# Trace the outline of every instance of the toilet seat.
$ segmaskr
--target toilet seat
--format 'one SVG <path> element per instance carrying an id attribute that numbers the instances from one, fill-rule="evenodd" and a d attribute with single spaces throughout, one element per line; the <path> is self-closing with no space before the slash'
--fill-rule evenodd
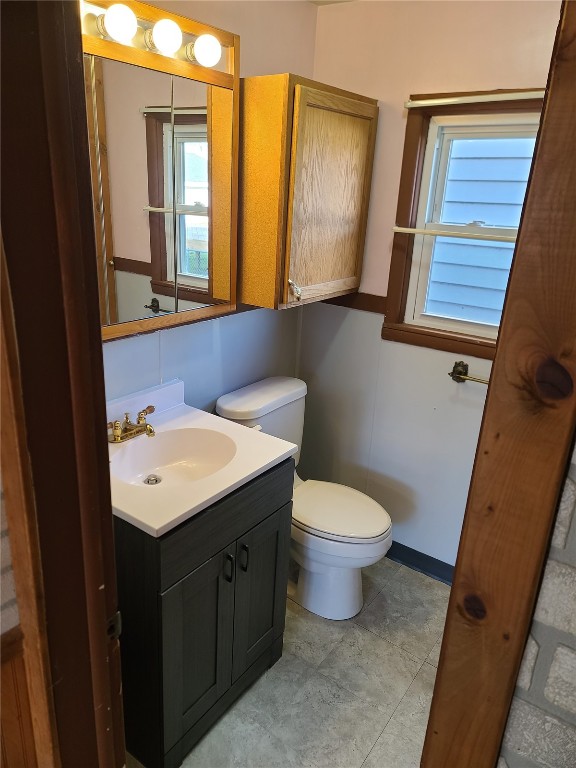
<path id="1" fill-rule="evenodd" d="M 297 528 L 307 533 L 331 540 L 348 543 L 375 543 L 389 537 L 392 520 L 384 508 L 368 496 L 356 490 L 340 484 L 312 480 L 308 480 L 295 487 L 293 497 L 292 524 Z"/>

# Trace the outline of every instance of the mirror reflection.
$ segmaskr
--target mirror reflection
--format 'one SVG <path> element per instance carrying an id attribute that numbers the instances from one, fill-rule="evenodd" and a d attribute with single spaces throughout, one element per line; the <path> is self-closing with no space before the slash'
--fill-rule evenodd
<path id="1" fill-rule="evenodd" d="M 126 322 L 230 301 L 230 251 L 231 235 L 233 94 L 231 90 L 119 62 L 85 55 L 86 90 L 98 256 L 101 320 L 103 325 Z"/>

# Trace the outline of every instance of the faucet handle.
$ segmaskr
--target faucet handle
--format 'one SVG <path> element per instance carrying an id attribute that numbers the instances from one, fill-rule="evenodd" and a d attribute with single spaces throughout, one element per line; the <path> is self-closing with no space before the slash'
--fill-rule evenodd
<path id="1" fill-rule="evenodd" d="M 121 438 L 122 429 L 120 421 L 116 420 L 107 424 L 107 429 L 112 430 L 112 433 L 108 435 L 108 442 L 120 442 Z"/>
<path id="2" fill-rule="evenodd" d="M 155 406 L 149 405 L 144 409 L 139 412 L 137 416 L 137 424 L 144 424 L 146 421 L 146 416 L 155 412 Z"/>

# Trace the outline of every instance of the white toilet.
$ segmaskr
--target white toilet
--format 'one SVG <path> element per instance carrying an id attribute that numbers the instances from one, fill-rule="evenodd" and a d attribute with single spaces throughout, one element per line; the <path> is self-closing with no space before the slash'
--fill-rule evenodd
<path id="1" fill-rule="evenodd" d="M 292 596 L 304 608 L 325 618 L 342 620 L 356 615 L 363 606 L 361 569 L 377 562 L 385 555 L 392 543 L 391 520 L 387 512 L 375 501 L 361 492 L 339 484 L 310 480 L 302 481 L 295 472 L 291 537 L 291 555 L 300 567 L 298 582 Z M 300 450 L 303 429 L 306 382 L 288 377 L 272 377 L 219 397 L 215 408 L 219 415 L 251 427 L 260 427 L 264 432 L 297 444 Z M 294 458 L 298 464 L 299 450 Z"/>

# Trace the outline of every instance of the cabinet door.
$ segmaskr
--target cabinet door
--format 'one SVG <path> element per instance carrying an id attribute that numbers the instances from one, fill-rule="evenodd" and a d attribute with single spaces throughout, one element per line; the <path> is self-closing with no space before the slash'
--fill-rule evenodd
<path id="1" fill-rule="evenodd" d="M 297 84 L 295 88 L 287 230 L 284 303 L 290 305 L 356 289 L 359 285 L 364 246 L 378 109 L 375 105 Z"/>
<path id="2" fill-rule="evenodd" d="M 284 630 L 291 515 L 292 504 L 288 503 L 237 541 L 237 554 L 233 664 L 232 678 L 233 683 Z"/>
<path id="3" fill-rule="evenodd" d="M 164 751 L 168 751 L 195 722 L 206 712 L 231 685 L 235 568 L 235 545 L 230 545 L 165 592 L 160 595 L 162 624 L 164 725 Z"/>

